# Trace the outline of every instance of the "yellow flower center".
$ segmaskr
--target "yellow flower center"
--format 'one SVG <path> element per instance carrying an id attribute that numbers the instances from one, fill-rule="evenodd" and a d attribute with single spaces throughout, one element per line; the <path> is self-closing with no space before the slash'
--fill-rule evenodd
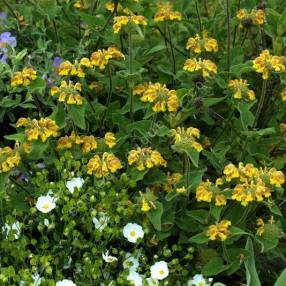
<path id="1" fill-rule="evenodd" d="M 131 237 L 135 237 L 136 235 L 136 230 L 135 232 L 134 230 L 130 232 L 130 235 Z"/>
<path id="2" fill-rule="evenodd" d="M 163 271 L 165 270 L 160 270 L 159 273 L 162 277 L 163 276 L 165 272 Z"/>
<path id="3" fill-rule="evenodd" d="M 41 207 L 46 210 L 49 209 L 50 205 L 47 203 L 46 203 Z"/>

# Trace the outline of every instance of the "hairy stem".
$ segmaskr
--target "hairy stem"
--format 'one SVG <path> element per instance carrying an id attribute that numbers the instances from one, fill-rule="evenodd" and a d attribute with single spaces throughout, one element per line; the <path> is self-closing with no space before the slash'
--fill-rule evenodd
<path id="1" fill-rule="evenodd" d="M 129 31 L 128 36 L 128 45 L 129 63 L 129 74 L 131 75 L 133 72 L 133 55 L 132 38 L 132 33 L 133 32 Z M 130 89 L 129 93 L 130 109 L 130 119 L 133 119 L 133 111 L 134 113 L 133 106 L 133 96 L 132 91 L 133 87 L 133 83 L 129 81 L 129 89 Z"/>
<path id="2" fill-rule="evenodd" d="M 228 77 L 230 77 L 230 73 L 231 59 L 231 36 L 230 17 L 230 0 L 226 0 L 226 11 L 227 33 L 227 65 Z"/>
<path id="3" fill-rule="evenodd" d="M 167 29 L 169 41 L 171 53 L 172 61 L 172 65 L 173 71 L 174 77 L 176 73 L 176 62 L 175 58 L 174 49 L 172 38 L 171 32 L 169 26 L 167 26 Z"/>
<path id="4" fill-rule="evenodd" d="M 196 1 L 195 4 L 197 16 L 199 24 L 200 35 L 201 34 L 202 36 L 203 29 L 202 28 L 202 24 L 200 14 L 198 7 L 198 1 Z"/>
<path id="5" fill-rule="evenodd" d="M 253 127 L 254 129 L 257 125 L 259 121 L 260 116 L 264 106 L 264 104 L 266 97 L 267 84 L 267 80 L 263 80 L 262 90 L 261 92 L 261 96 L 259 101 L 258 106 L 255 117 L 255 121 L 254 122 Z"/>

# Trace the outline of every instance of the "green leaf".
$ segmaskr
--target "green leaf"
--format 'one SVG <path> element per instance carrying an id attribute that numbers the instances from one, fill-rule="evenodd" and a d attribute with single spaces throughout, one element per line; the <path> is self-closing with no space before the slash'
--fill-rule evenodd
<path id="1" fill-rule="evenodd" d="M 161 231 L 161 222 L 163 211 L 163 207 L 162 203 L 158 202 L 156 202 L 156 209 L 153 210 L 148 212 L 147 215 L 150 221 L 154 227 L 157 231 Z"/>
<path id="2" fill-rule="evenodd" d="M 43 93 L 46 87 L 46 83 L 44 79 L 43 79 L 39 76 L 28 86 L 29 92 L 34 93 L 41 93 L 39 94 Z"/>
<path id="3" fill-rule="evenodd" d="M 150 49 L 149 48 L 145 54 L 144 52 L 144 56 L 151 55 L 157 52 L 162 51 L 166 49 L 166 45 L 162 44 L 159 44 L 157 45 Z"/>
<path id="4" fill-rule="evenodd" d="M 271 250 L 277 246 L 279 242 L 279 239 L 266 239 L 262 237 L 258 237 L 257 235 L 256 240 L 261 246 L 261 253 L 263 253 L 267 252 Z"/>
<path id="5" fill-rule="evenodd" d="M 248 238 L 245 248 L 249 253 L 249 257 L 244 261 L 245 268 L 246 270 L 246 274 L 247 286 L 261 286 L 261 283 L 258 276 L 255 264 L 255 256 L 254 252 L 253 245 L 251 238 Z"/>
<path id="6" fill-rule="evenodd" d="M 27 157 L 32 160 L 37 160 L 41 158 L 43 158 L 43 154 L 47 148 L 48 148 L 49 144 L 41 142 L 42 141 L 34 141 L 32 144 L 32 150 L 30 154 Z"/>
<path id="7" fill-rule="evenodd" d="M 4 173 L 0 173 L 0 192 L 3 191 L 4 193 L 6 183 L 8 179 L 10 172 L 6 172 Z"/>
<path id="8" fill-rule="evenodd" d="M 207 276 L 211 276 L 216 275 L 224 271 L 230 267 L 231 266 L 227 265 L 225 266 L 223 263 L 223 259 L 219 257 L 214 257 L 203 267 L 202 271 L 203 275 Z"/>
<path id="9" fill-rule="evenodd" d="M 26 137 L 25 134 L 21 133 L 16 133 L 18 134 L 13 134 L 4 136 L 5 139 L 10 140 L 21 142 L 24 142 Z"/>
<path id="10" fill-rule="evenodd" d="M 73 121 L 76 126 L 82 129 L 84 129 L 86 128 L 85 117 L 85 106 L 79 106 L 72 105 L 68 106 L 68 111 L 69 115 Z"/>
<path id="11" fill-rule="evenodd" d="M 206 232 L 202 232 L 190 238 L 190 242 L 196 243 L 199 244 L 203 244 L 207 242 L 208 242 L 208 237 L 206 236 Z"/>
<path id="12" fill-rule="evenodd" d="M 278 278 L 274 285 L 275 286 L 285 286 L 286 276 L 286 269 L 284 269 Z"/>
<path id="13" fill-rule="evenodd" d="M 254 122 L 255 118 L 255 117 L 251 111 L 250 112 L 250 108 L 253 106 L 251 104 L 244 102 L 240 102 L 237 107 L 240 113 L 240 117 L 242 125 L 244 130 L 247 130 L 249 126 L 252 126 Z"/>
<path id="14" fill-rule="evenodd" d="M 64 128 L 66 124 L 65 117 L 64 104 L 60 103 L 59 102 L 57 106 L 54 110 L 50 118 L 53 119 L 60 128 Z"/>
<path id="15" fill-rule="evenodd" d="M 197 221 L 203 224 L 206 224 L 208 221 L 209 212 L 205 210 L 193 210 L 191 211 L 187 211 L 187 215 L 191 217 Z"/>

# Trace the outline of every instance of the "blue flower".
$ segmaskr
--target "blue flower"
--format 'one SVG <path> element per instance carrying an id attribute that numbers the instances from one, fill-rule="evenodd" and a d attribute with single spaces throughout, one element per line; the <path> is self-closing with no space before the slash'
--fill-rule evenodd
<path id="1" fill-rule="evenodd" d="M 5 32 L 0 35 L 0 60 L 2 63 L 6 63 L 7 61 L 8 55 L 8 51 L 7 46 L 16 47 L 17 43 L 17 41 L 15 37 L 11 36 L 11 33 L 9 32 Z"/>
<path id="2" fill-rule="evenodd" d="M 53 66 L 56 68 L 60 67 L 59 66 L 63 61 L 64 60 L 60 57 L 55 57 L 53 61 Z"/>

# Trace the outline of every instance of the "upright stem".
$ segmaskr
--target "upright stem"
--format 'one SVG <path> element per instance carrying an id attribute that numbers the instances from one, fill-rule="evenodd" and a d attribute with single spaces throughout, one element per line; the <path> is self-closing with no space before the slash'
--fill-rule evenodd
<path id="1" fill-rule="evenodd" d="M 233 41 L 232 46 L 235 46 L 236 37 L 238 25 L 236 25 L 233 33 Z M 237 7 L 237 11 L 241 10 L 240 9 L 241 4 L 241 0 L 238 0 Z"/>
<path id="2" fill-rule="evenodd" d="M 176 62 L 174 52 L 174 48 L 172 39 L 171 32 L 169 26 L 167 26 L 168 35 L 170 46 L 171 53 L 172 59 L 173 74 L 175 75 L 176 73 Z"/>
<path id="3" fill-rule="evenodd" d="M 185 180 L 185 186 L 188 187 L 189 185 L 189 180 L 190 166 L 190 162 L 187 154 L 183 154 L 183 172 Z"/>
<path id="4" fill-rule="evenodd" d="M 231 47 L 231 37 L 230 18 L 230 1 L 232 0 L 226 0 L 226 6 L 227 24 L 227 65 L 228 77 L 230 77 L 230 73 L 231 59 L 231 53 L 230 55 Z"/>
<path id="5" fill-rule="evenodd" d="M 197 16 L 199 24 L 200 35 L 201 34 L 202 36 L 202 24 L 200 15 L 198 7 L 198 1 L 195 2 Z"/>
<path id="6" fill-rule="evenodd" d="M 109 66 L 107 66 L 109 81 L 109 85 L 108 96 L 106 104 L 107 108 L 109 106 L 111 99 L 113 86 L 112 77 L 111 71 Z"/>
<path id="7" fill-rule="evenodd" d="M 253 125 L 254 129 L 257 125 L 258 124 L 261 113 L 264 106 L 264 104 L 266 97 L 267 84 L 267 80 L 263 80 L 262 91 L 261 90 L 261 95 L 258 106 L 256 113 L 255 120 Z"/>
<path id="8" fill-rule="evenodd" d="M 133 72 L 133 55 L 132 38 L 132 33 L 133 32 L 129 31 L 128 36 L 128 45 L 129 63 L 129 74 L 131 75 Z M 133 86 L 133 82 L 130 82 L 130 78 L 129 80 L 129 84 L 130 92 L 129 96 L 130 104 L 130 119 L 133 119 L 133 111 L 134 113 L 133 106 L 133 96 L 132 92 Z"/>

